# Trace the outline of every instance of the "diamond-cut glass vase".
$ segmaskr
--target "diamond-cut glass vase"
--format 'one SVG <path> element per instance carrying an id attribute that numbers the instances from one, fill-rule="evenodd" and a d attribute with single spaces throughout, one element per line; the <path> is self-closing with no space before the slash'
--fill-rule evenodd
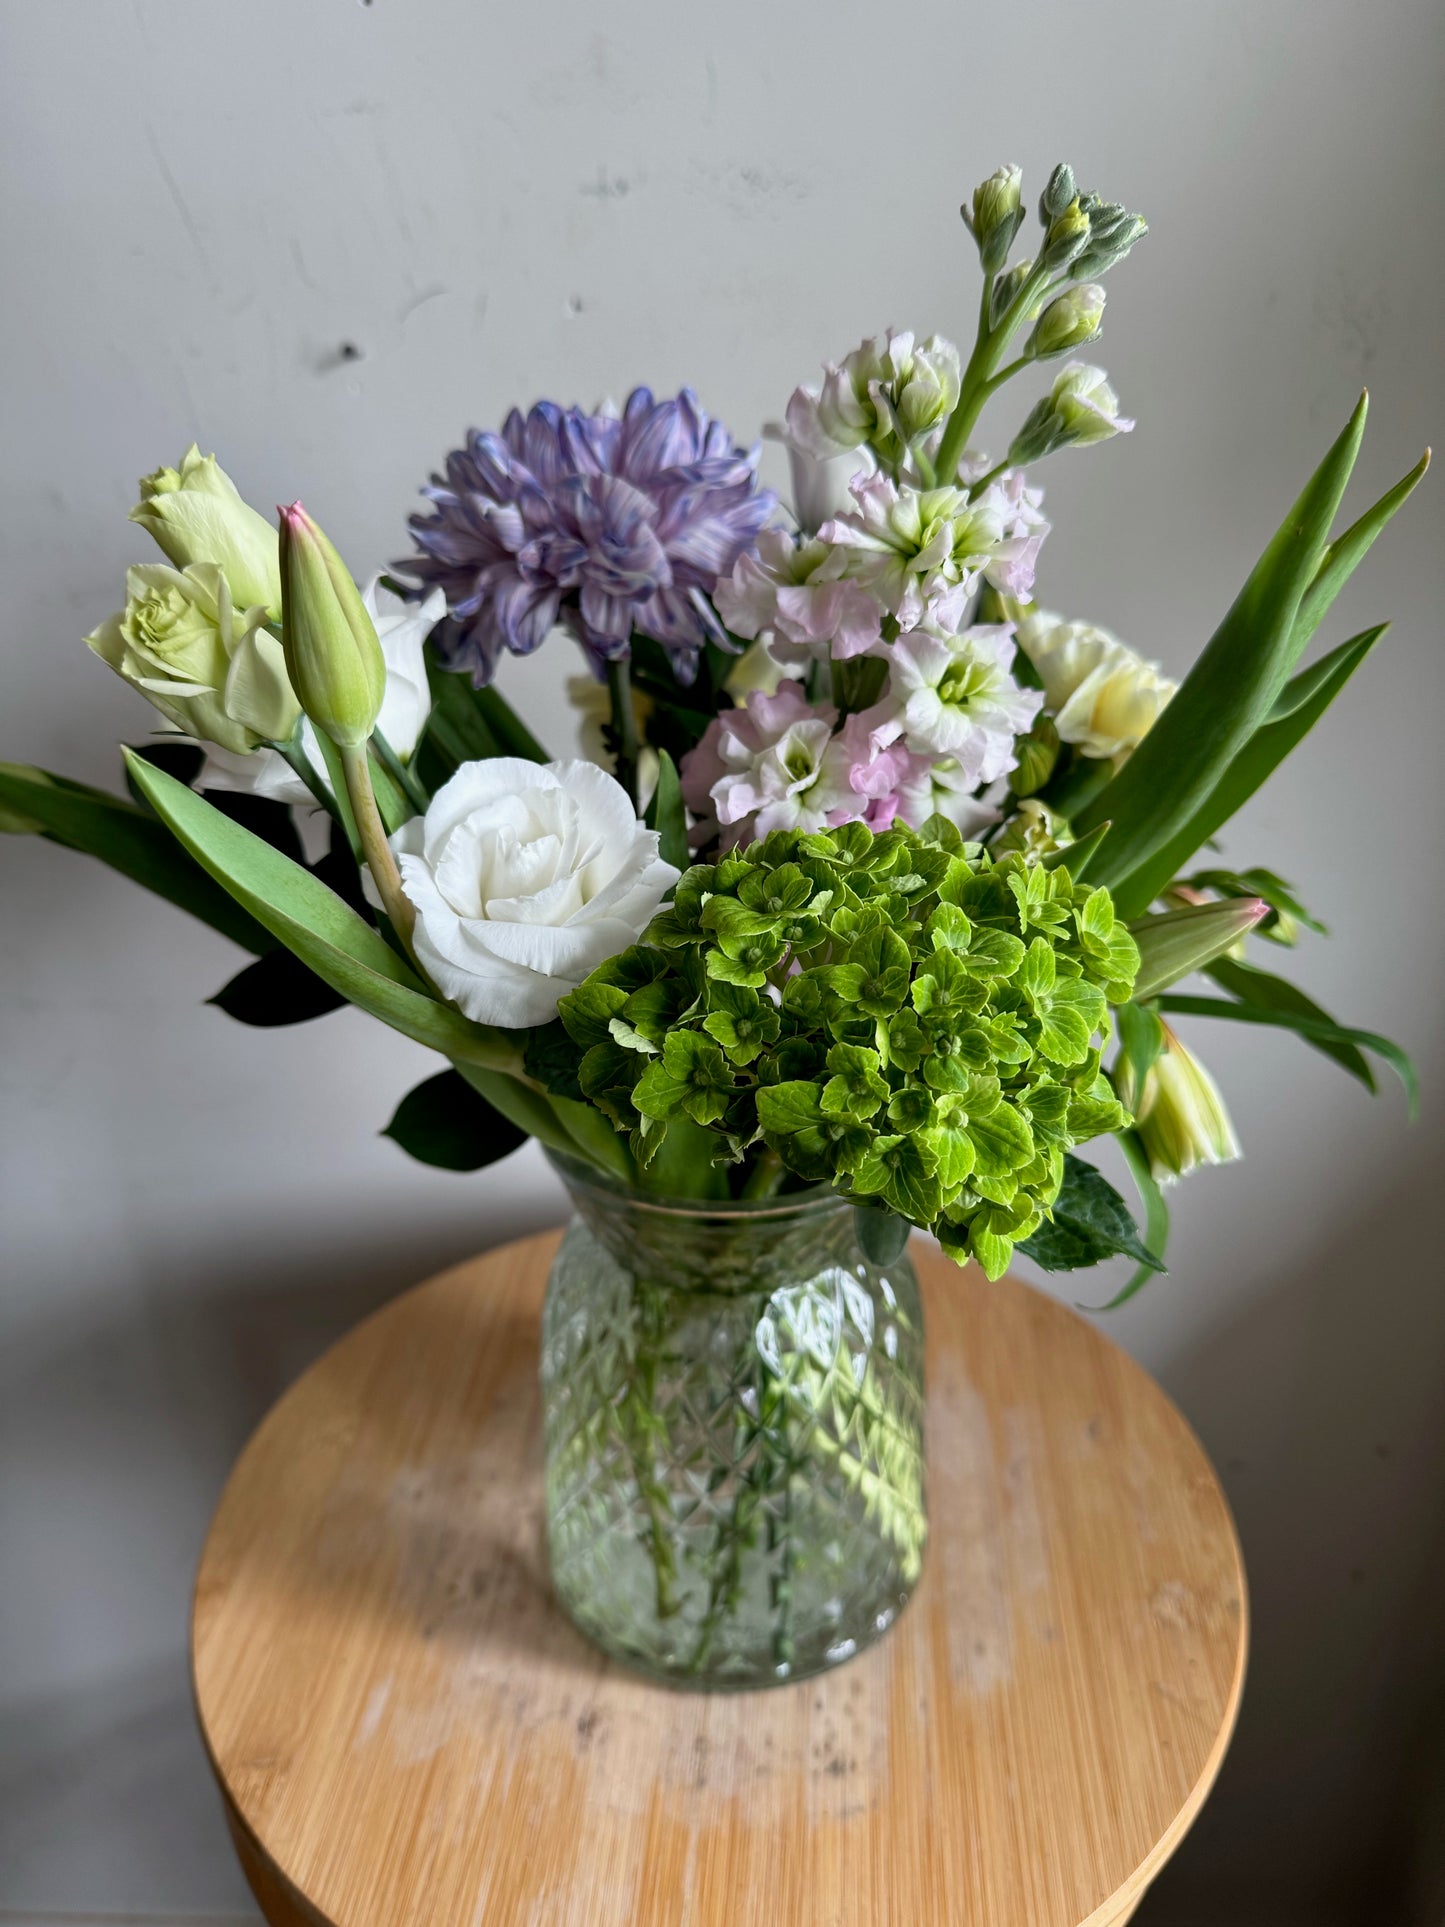
<path id="1" fill-rule="evenodd" d="M 860 1248 L 852 1209 L 829 1192 L 757 1202 L 708 1204 L 660 1200 L 607 1184 L 583 1168 L 555 1159 L 577 1209 L 551 1272 L 544 1313 L 542 1355 L 548 1541 L 555 1591 L 576 1624 L 608 1652 L 653 1675 L 701 1687 L 749 1687 L 804 1677 L 845 1660 L 889 1628 L 918 1579 L 924 1544 L 922 1333 L 917 1281 L 906 1251 L 888 1264 L 871 1263 Z"/>

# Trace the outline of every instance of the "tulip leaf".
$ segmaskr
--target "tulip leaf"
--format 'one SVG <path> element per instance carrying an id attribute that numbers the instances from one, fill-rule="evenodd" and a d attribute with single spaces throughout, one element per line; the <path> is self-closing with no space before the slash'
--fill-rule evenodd
<path id="1" fill-rule="evenodd" d="M 1145 1209 L 1145 1239 L 1150 1251 L 1162 1258 L 1166 1252 L 1170 1225 L 1169 1207 L 1161 1187 L 1151 1173 L 1148 1153 L 1136 1131 L 1116 1133 L 1123 1154 Z M 1113 1311 L 1130 1300 L 1156 1273 L 1154 1264 L 1141 1263 L 1118 1293 L 1103 1305 L 1093 1308 L 1097 1312 Z"/>
<path id="2" fill-rule="evenodd" d="M 1080 834 L 1111 818 L 1113 831 L 1094 864 L 1093 879 L 1112 888 L 1145 866 L 1203 811 L 1222 777 L 1271 710 L 1304 644 L 1295 635 L 1300 602 L 1326 554 L 1329 531 L 1358 451 L 1368 405 L 1363 395 L 1349 422 L 1266 549 L 1222 623 L 1147 736 L 1101 793 L 1074 816 L 1074 827 Z M 1125 916 L 1147 906 L 1149 897 L 1132 909 L 1121 905 Z"/>
<path id="3" fill-rule="evenodd" d="M 657 785 L 645 816 L 646 825 L 659 833 L 659 855 L 682 873 L 688 868 L 691 860 L 687 834 L 686 814 L 681 794 L 677 769 L 668 751 L 658 750 L 659 772 Z"/>
<path id="4" fill-rule="evenodd" d="M 477 1025 L 429 994 L 409 964 L 392 950 L 380 933 L 320 880 L 212 807 L 205 799 L 126 752 L 135 779 L 164 824 L 214 879 L 290 950 L 344 998 L 417 1041 L 453 1059 L 497 1066 L 517 1059 L 517 1041 L 508 1034 Z"/>
<path id="5" fill-rule="evenodd" d="M 1144 1243 L 1122 1197 L 1094 1166 L 1068 1152 L 1064 1154 L 1064 1177 L 1049 1219 L 1017 1247 L 1046 1271 L 1063 1271 L 1088 1267 L 1120 1254 L 1132 1257 L 1147 1271 L 1165 1271 L 1164 1263 Z"/>
<path id="6" fill-rule="evenodd" d="M 1302 598 L 1296 624 L 1296 654 L 1301 653 L 1320 625 L 1344 585 L 1384 527 L 1416 487 L 1429 468 L 1431 456 L 1428 448 L 1418 463 L 1371 508 L 1327 547 L 1317 573 Z"/>
<path id="7" fill-rule="evenodd" d="M 347 999 L 313 971 L 289 949 L 279 948 L 244 968 L 208 1001 L 237 1021 L 251 1026 L 269 1028 L 309 1021 L 346 1005 Z"/>
<path id="8" fill-rule="evenodd" d="M 529 1133 L 503 1115 L 455 1070 L 448 1069 L 424 1081 L 404 1097 L 383 1133 L 416 1160 L 439 1168 L 459 1172 L 471 1172 L 504 1158 L 526 1141 Z"/>
<path id="9" fill-rule="evenodd" d="M 1233 759 L 1204 805 L 1137 869 L 1118 883 L 1114 892 L 1117 910 L 1126 918 L 1141 914 L 1167 886 L 1184 863 L 1230 819 L 1313 727 L 1385 631 L 1386 625 L 1378 625 L 1347 641 L 1293 681 L 1311 680 L 1310 694 L 1287 712 L 1264 723 Z"/>
<path id="10" fill-rule="evenodd" d="M 1370 1050 L 1387 1062 L 1398 1076 L 1406 1093 L 1411 1118 L 1418 1110 L 1418 1077 L 1411 1059 L 1397 1044 L 1377 1033 L 1339 1024 L 1330 1019 L 1287 1008 L 1184 995 L 1166 994 L 1159 999 L 1161 1009 L 1188 1015 L 1223 1018 L 1291 1030 L 1323 1050 L 1328 1045 L 1352 1044 Z M 1337 1052 L 1328 1053 L 1339 1061 Z"/>
<path id="11" fill-rule="evenodd" d="M 92 856 L 194 916 L 259 957 L 278 948 L 275 936 L 211 878 L 155 815 L 107 793 L 77 784 L 30 766 L 0 763 L 0 832 L 39 834 L 60 845 Z"/>

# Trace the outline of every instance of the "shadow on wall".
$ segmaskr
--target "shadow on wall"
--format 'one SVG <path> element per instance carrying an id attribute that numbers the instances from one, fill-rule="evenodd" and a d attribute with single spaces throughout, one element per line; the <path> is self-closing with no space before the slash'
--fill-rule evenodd
<path id="1" fill-rule="evenodd" d="M 1365 1927 L 1439 1927 L 1445 1866 L 1445 1621 L 1439 1607 L 1445 1547 L 1445 1295 L 1422 1197 L 1439 1184 L 1440 1145 L 1416 1143 L 1417 1156 L 1387 1196 L 1368 1200 L 1355 1225 L 1309 1255 L 1293 1275 L 1162 1375 L 1218 1465 L 1237 1518 L 1252 1590 L 1252 1651 L 1241 1722 L 1219 1783 L 1196 1827 L 1139 1912 L 1140 1927 L 1220 1927 L 1220 1923 L 1358 1923 Z"/>

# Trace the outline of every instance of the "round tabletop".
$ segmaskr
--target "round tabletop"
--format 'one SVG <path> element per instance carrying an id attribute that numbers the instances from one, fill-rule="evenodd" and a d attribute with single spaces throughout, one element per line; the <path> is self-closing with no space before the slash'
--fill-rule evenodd
<path id="1" fill-rule="evenodd" d="M 1225 1752 L 1241 1691 L 1246 1643 L 1243 1571 L 1229 1511 L 1206 1455 L 1175 1408 L 1144 1371 L 1071 1310 L 1016 1281 L 989 1282 L 917 1247 L 928 1329 L 929 1557 L 914 1601 L 879 1645 L 820 1679 L 761 1692 L 705 1696 L 650 1685 L 594 1651 L 551 1601 L 543 1548 L 538 1353 L 540 1304 L 556 1233 L 492 1251 L 405 1294 L 350 1333 L 288 1390 L 245 1449 L 221 1500 L 199 1568 L 193 1623 L 194 1682 L 202 1728 L 246 1875 L 273 1927 L 688 1927 L 967 1921 L 977 1927 L 1103 1927 L 1126 1920 L 1202 1804 Z"/>

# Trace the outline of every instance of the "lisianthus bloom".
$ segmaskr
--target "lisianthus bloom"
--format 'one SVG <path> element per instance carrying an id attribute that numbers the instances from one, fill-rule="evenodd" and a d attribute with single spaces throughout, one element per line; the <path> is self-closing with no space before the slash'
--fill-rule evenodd
<path id="1" fill-rule="evenodd" d="M 757 553 L 741 555 L 728 578 L 718 584 L 714 600 L 721 617 L 736 635 L 750 639 L 769 634 L 775 658 L 789 668 L 802 669 L 812 659 L 847 659 L 865 652 L 879 640 L 882 611 L 877 601 L 859 583 L 842 578 L 848 558 L 846 550 L 818 538 L 796 540 L 784 530 L 764 530 L 758 539 Z"/>
<path id="2" fill-rule="evenodd" d="M 637 388 L 620 415 L 538 403 L 525 418 L 514 409 L 499 434 L 473 431 L 423 492 L 434 508 L 409 520 L 420 554 L 396 565 L 410 575 L 445 588 L 452 622 L 445 644 L 453 666 L 470 669 L 479 684 L 491 681 L 501 650 L 523 655 L 535 649 L 559 620 L 565 621 L 594 664 L 627 656 L 634 630 L 662 643 L 681 682 L 694 679 L 700 649 L 709 638 L 725 639 L 709 600 L 716 583 L 752 545 L 776 502 L 756 481 L 756 453 L 737 448 L 727 428 L 707 415 L 690 389 L 659 403 L 647 388 Z"/>
<path id="3" fill-rule="evenodd" d="M 889 330 L 881 343 L 868 338 L 839 364 L 827 366 L 820 391 L 800 386 L 791 398 L 787 412 L 788 441 L 814 459 L 825 460 L 846 451 L 869 447 L 892 466 L 941 428 L 958 403 L 960 391 L 960 355 L 955 345 L 936 335 L 918 344 L 912 332 Z"/>
<path id="4" fill-rule="evenodd" d="M 500 757 L 463 764 L 433 798 L 424 816 L 412 818 L 391 839 L 405 894 L 417 912 L 413 940 L 418 960 L 438 989 L 472 1019 L 510 1029 L 549 1022 L 562 996 L 579 985 L 597 965 L 635 943 L 679 873 L 658 855 L 658 835 L 640 824 L 625 790 L 609 775 L 584 760 L 536 764 L 520 758 Z"/>
<path id="5" fill-rule="evenodd" d="M 1157 1181 L 1168 1183 L 1201 1164 L 1218 1165 L 1238 1159 L 1243 1153 L 1216 1083 L 1209 1072 L 1166 1024 L 1164 1028 L 1164 1047 L 1139 1086 L 1127 1058 L 1122 1061 L 1118 1076 L 1120 1100 L 1135 1114 L 1135 1128 L 1149 1156 L 1151 1173 Z"/>
<path id="6" fill-rule="evenodd" d="M 1162 675 L 1157 665 L 1140 657 L 1106 629 L 1040 611 L 1026 618 L 1018 627 L 1016 639 L 1043 681 L 1046 704 L 1062 742 L 1076 746 L 1085 757 L 1100 759 L 1128 754 L 1143 739 L 1175 692 L 1176 685 Z"/>
<path id="7" fill-rule="evenodd" d="M 921 490 L 875 475 L 855 480 L 850 489 L 855 509 L 823 525 L 819 538 L 846 550 L 845 574 L 865 586 L 905 628 L 915 627 L 941 595 L 956 589 L 970 594 L 984 578 L 1003 593 L 1024 598 L 1032 592 L 1034 566 L 1041 535 L 1008 535 L 1019 519 L 1019 507 L 992 484 L 973 502 L 965 490 L 947 487 Z"/>
<path id="8" fill-rule="evenodd" d="M 386 684 L 376 728 L 403 761 L 410 761 L 432 708 L 423 650 L 425 638 L 445 614 L 445 597 L 440 589 L 433 590 L 420 604 L 410 604 L 383 588 L 378 574 L 361 589 L 362 601 L 375 626 L 386 669 Z M 208 743 L 206 760 L 196 782 L 197 788 L 245 792 L 300 807 L 312 806 L 315 799 L 290 764 L 277 752 L 263 747 L 243 755 Z M 303 717 L 299 742 L 313 769 L 324 781 L 327 767 L 313 725 Z"/>
<path id="9" fill-rule="evenodd" d="M 1021 689 L 1010 674 L 1015 655 L 1012 624 L 978 625 L 948 638 L 920 630 L 902 634 L 891 648 L 888 708 L 892 728 L 915 751 L 953 758 L 960 768 L 962 785 L 969 789 L 988 784 L 1013 767 L 1015 738 L 1029 729 L 1044 700 L 1040 691 Z"/>
<path id="10" fill-rule="evenodd" d="M 289 740 L 300 710 L 287 675 L 281 645 L 264 627 L 265 608 L 236 609 L 226 575 L 218 565 L 198 562 L 179 570 L 163 564 L 137 565 L 126 572 L 127 605 L 85 638 L 90 649 L 143 695 L 183 734 L 243 754 L 270 740 Z"/>
<path id="11" fill-rule="evenodd" d="M 848 784 L 848 746 L 833 735 L 837 712 L 828 706 L 810 704 L 800 683 L 786 679 L 772 696 L 754 692 L 744 707 L 728 710 L 712 720 L 699 744 L 683 758 L 680 772 L 683 799 L 697 820 L 692 835 L 698 845 L 707 843 L 719 834 L 727 847 L 778 829 L 817 830 L 864 814 L 867 802 Z"/>
<path id="12" fill-rule="evenodd" d="M 281 598 L 277 527 L 248 505 L 213 455 L 203 456 L 194 442 L 183 456 L 179 468 L 162 467 L 140 480 L 140 502 L 130 513 L 130 520 L 145 528 L 175 567 L 182 570 L 194 563 L 214 564 L 223 571 L 235 608 L 262 607 L 271 621 L 280 620 Z"/>

